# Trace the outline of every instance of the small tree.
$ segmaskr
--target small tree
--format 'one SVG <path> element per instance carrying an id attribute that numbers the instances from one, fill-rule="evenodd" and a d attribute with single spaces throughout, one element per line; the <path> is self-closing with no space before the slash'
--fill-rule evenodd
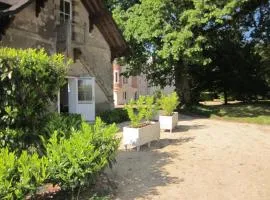
<path id="1" fill-rule="evenodd" d="M 8 48 L 0 48 L 0 128 L 22 129 L 26 133 L 33 136 L 39 128 L 50 103 L 55 101 L 60 87 L 64 84 L 67 70 L 67 65 L 62 55 L 57 55 L 49 56 L 44 50 L 28 49 L 25 50 Z M 28 136 L 27 140 L 31 140 Z"/>
<path id="2" fill-rule="evenodd" d="M 179 98 L 176 92 L 171 93 L 173 94 L 166 95 L 162 95 L 159 101 L 160 108 L 163 110 L 164 114 L 164 115 L 169 116 L 171 116 L 172 115 L 174 110 L 176 109 L 179 104 Z"/>
<path id="3" fill-rule="evenodd" d="M 131 119 L 131 127 L 136 128 L 141 126 L 142 121 L 146 120 L 146 123 L 149 123 L 157 109 L 156 110 L 156 106 L 154 103 L 154 97 L 150 96 L 140 96 L 138 100 L 136 101 L 132 100 L 126 105 L 125 106 L 125 110 L 126 108 L 130 121 Z"/>

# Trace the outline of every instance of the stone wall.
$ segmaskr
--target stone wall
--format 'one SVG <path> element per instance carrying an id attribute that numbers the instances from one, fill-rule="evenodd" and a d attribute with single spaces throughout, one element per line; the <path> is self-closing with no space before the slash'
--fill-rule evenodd
<path id="1" fill-rule="evenodd" d="M 16 15 L 10 26 L 7 30 L 0 44 L 2 46 L 12 47 L 17 48 L 44 48 L 50 53 L 55 53 L 55 38 L 56 40 L 54 29 L 55 31 L 55 8 L 54 1 L 52 0 L 46 3 L 46 7 L 42 11 L 37 18 L 36 15 L 35 3 L 32 3 L 17 14 Z"/>
<path id="2" fill-rule="evenodd" d="M 73 40 L 70 45 L 71 52 L 68 55 L 72 57 L 73 53 L 72 49 L 76 48 L 80 49 L 82 55 L 81 60 L 77 60 L 71 67 L 68 75 L 75 76 L 92 76 L 96 77 L 96 110 L 97 112 L 112 108 L 113 102 L 113 79 L 110 48 L 106 41 L 95 25 L 90 33 L 89 30 L 89 20 L 87 11 L 80 0 L 72 0 L 73 8 L 73 22 L 72 24 Z M 0 44 L 1 46 L 5 46 L 17 48 L 45 48 L 48 53 L 52 54 L 56 52 L 56 43 L 57 35 L 56 28 L 59 22 L 59 14 L 60 0 L 50 0 L 45 3 L 45 8 L 41 10 L 40 14 L 36 18 L 35 2 L 34 2 L 15 15 L 15 18 L 11 25 L 7 30 Z"/>

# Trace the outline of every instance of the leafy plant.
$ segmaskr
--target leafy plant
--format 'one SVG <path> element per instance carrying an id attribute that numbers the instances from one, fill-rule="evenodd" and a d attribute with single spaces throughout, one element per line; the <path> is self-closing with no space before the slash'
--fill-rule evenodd
<path id="1" fill-rule="evenodd" d="M 4 148 L 0 150 L 0 199 L 24 199 L 25 195 L 30 193 L 34 193 L 38 187 L 42 185 L 48 176 L 47 171 L 48 161 L 46 157 L 39 158 L 39 156 L 35 153 L 31 155 L 24 150 L 19 158 L 14 152 L 9 152 L 8 148 Z"/>
<path id="2" fill-rule="evenodd" d="M 150 122 L 153 117 L 156 113 L 157 111 L 157 107 L 156 105 L 154 96 L 146 96 L 145 99 L 145 105 L 144 103 L 145 111 L 145 117 L 144 117 L 147 122 Z"/>
<path id="3" fill-rule="evenodd" d="M 179 98 L 176 92 L 174 92 L 168 95 L 162 95 L 159 101 L 159 105 L 160 107 L 163 111 L 164 115 L 169 116 L 171 116 L 172 115 L 174 110 L 176 109 L 179 104 Z"/>
<path id="4" fill-rule="evenodd" d="M 150 96 L 140 96 L 138 100 L 137 101 L 133 100 L 132 100 L 126 105 L 125 106 L 125 110 L 126 108 L 130 121 L 131 119 L 131 127 L 132 127 L 136 128 L 141 126 L 143 121 L 145 120 L 148 124 L 150 120 L 151 120 L 157 109 L 156 105 L 154 101 L 154 97 Z"/>
<path id="5" fill-rule="evenodd" d="M 24 135 L 23 131 L 19 130 L 14 130 L 6 128 L 7 129 L 0 130 L 0 148 L 7 148 L 11 151 L 17 151 L 17 152 L 23 149 L 23 145 L 24 145 L 22 141 L 23 141 L 23 137 Z"/>
<path id="6" fill-rule="evenodd" d="M 74 130 L 71 134 L 69 138 L 61 137 L 59 139 L 57 131 L 53 134 L 46 147 L 48 160 L 49 160 L 48 170 L 50 174 L 49 181 L 60 185 L 63 190 L 68 190 L 75 191 L 76 188 L 85 186 L 94 181 L 96 176 L 108 165 L 112 162 L 119 145 L 119 140 L 114 136 L 118 129 L 115 125 L 106 125 L 97 117 L 96 123 L 92 126 L 85 122 L 82 125 L 82 129 L 77 131 Z"/>
<path id="7" fill-rule="evenodd" d="M 70 137 L 69 136 L 73 130 L 80 130 L 82 127 L 83 120 L 80 114 L 66 114 L 60 113 L 62 114 L 56 113 L 50 113 L 52 114 L 48 114 L 46 118 L 44 120 L 43 126 L 40 132 L 44 132 L 42 135 L 46 136 L 48 138 L 56 131 L 60 134 L 62 134 L 66 136 L 66 137 Z"/>
<path id="8" fill-rule="evenodd" d="M 129 103 L 125 105 L 125 109 L 127 110 L 128 115 L 131 122 L 131 127 L 136 128 L 140 126 L 143 119 L 145 115 L 145 109 L 143 105 L 144 103 L 144 96 L 140 96 L 138 100 L 136 101 L 132 99 Z"/>
<path id="9" fill-rule="evenodd" d="M 104 122 L 109 124 L 114 123 L 119 123 L 124 122 L 129 120 L 128 114 L 126 110 L 121 108 L 116 108 L 116 109 L 105 111 L 99 114 L 99 116 Z"/>
<path id="10" fill-rule="evenodd" d="M 26 143 L 34 144 L 38 137 L 40 124 L 47 112 L 49 105 L 56 99 L 59 89 L 65 82 L 68 63 L 65 62 L 63 55 L 57 55 L 49 56 L 44 50 L 28 49 L 24 50 L 20 49 L 4 48 L 0 48 L 0 115 L 0 128 L 4 129 L 6 128 L 23 130 L 26 137 L 24 137 Z"/>

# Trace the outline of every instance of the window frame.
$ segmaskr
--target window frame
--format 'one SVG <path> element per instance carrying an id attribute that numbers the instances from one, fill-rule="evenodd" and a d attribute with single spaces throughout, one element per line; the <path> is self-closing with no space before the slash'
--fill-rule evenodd
<path id="1" fill-rule="evenodd" d="M 115 73 L 115 77 L 114 80 L 115 78 L 115 83 L 119 83 L 119 75 L 117 74 L 119 74 L 117 70 Z"/>
<path id="2" fill-rule="evenodd" d="M 93 84 L 94 84 L 92 80 L 88 78 L 80 78 L 78 79 L 77 80 L 77 98 L 78 104 L 92 104 L 94 100 L 93 88 Z M 90 81 L 90 85 L 89 85 L 91 89 L 91 91 L 90 96 L 91 94 L 91 100 L 80 100 L 79 97 L 79 87 L 80 89 L 79 85 L 79 81 Z"/>
<path id="3" fill-rule="evenodd" d="M 127 100 L 127 92 L 125 90 L 123 93 L 123 99 L 126 100 Z"/>
<path id="4" fill-rule="evenodd" d="M 60 0 L 59 11 L 59 19 L 60 23 L 64 23 L 72 20 L 72 0 Z M 65 3 L 69 3 L 70 8 L 69 9 L 69 13 L 67 13 L 65 7 Z M 63 12 L 61 8 L 61 4 L 63 1 Z M 62 15 L 65 17 L 61 18 L 61 16 Z M 68 19 L 66 19 L 66 16 L 68 16 Z"/>

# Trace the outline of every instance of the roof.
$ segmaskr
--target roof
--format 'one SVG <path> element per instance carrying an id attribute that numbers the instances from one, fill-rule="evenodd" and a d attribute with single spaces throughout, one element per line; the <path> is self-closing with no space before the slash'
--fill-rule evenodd
<path id="1" fill-rule="evenodd" d="M 127 44 L 124 38 L 118 28 L 118 27 L 112 17 L 110 12 L 107 9 L 105 5 L 103 0 L 81 0 L 84 5 L 88 11 L 90 15 L 90 22 L 92 21 L 98 28 L 111 48 L 112 54 L 112 58 L 120 57 L 122 55 L 127 51 Z"/>
<path id="2" fill-rule="evenodd" d="M 110 47 L 112 55 L 112 59 L 122 56 L 126 52 L 127 48 L 127 44 L 111 15 L 111 14 L 107 9 L 105 5 L 103 0 L 81 0 L 81 1 L 89 12 L 89 22 L 95 24 L 106 40 Z M 35 0 L 0 0 L 0 2 L 5 4 L 9 7 L 4 9 L 0 10 L 0 16 L 7 15 L 15 14 L 17 13 L 26 6 L 31 3 Z M 37 5 L 44 6 L 44 0 L 36 0 Z"/>
<path id="3" fill-rule="evenodd" d="M 3 10 L 0 10 L 0 15 L 7 15 L 19 12 L 22 9 L 30 3 L 34 1 L 32 0 L 0 0 L 0 3 L 3 3 L 7 5 L 7 8 Z"/>

